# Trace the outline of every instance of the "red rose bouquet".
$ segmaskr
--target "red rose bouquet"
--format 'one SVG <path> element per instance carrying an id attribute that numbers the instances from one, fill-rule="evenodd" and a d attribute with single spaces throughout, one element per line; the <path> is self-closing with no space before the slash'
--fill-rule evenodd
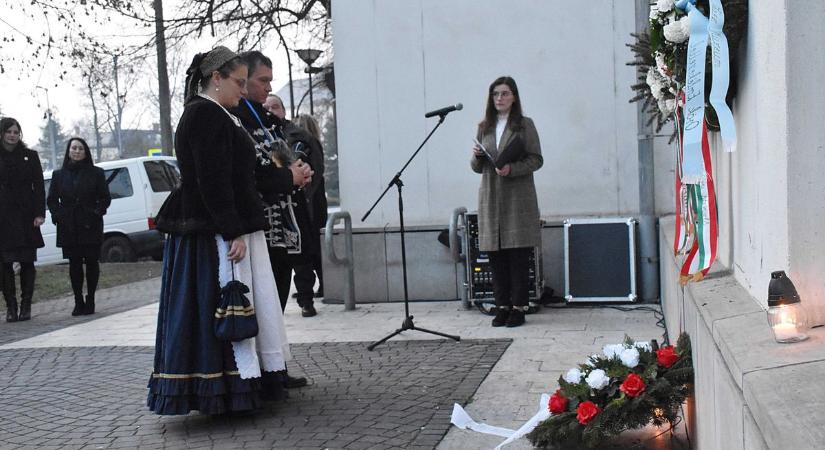
<path id="1" fill-rule="evenodd" d="M 590 356 L 586 362 L 570 370 L 559 379 L 559 389 L 551 396 L 547 406 L 551 415 L 526 436 L 535 446 L 541 448 L 593 448 L 626 430 L 643 427 L 650 423 L 657 425 L 673 424 L 679 413 L 679 409 L 691 391 L 693 376 L 690 340 L 684 332 L 679 338 L 676 347 L 670 345 L 659 348 L 656 342 L 635 342 L 628 337 L 623 344 L 605 346 L 602 354 Z"/>

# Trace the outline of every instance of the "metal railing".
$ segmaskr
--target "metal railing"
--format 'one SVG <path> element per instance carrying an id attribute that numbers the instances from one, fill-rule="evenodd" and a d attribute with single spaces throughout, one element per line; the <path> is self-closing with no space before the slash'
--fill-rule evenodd
<path id="1" fill-rule="evenodd" d="M 351 215 L 345 211 L 339 211 L 330 214 L 326 223 L 324 238 L 325 244 L 325 250 L 329 259 L 333 264 L 346 266 L 347 270 L 347 275 L 344 292 L 344 299 L 345 310 L 355 310 L 355 304 L 354 266 L 353 251 L 352 228 Z M 344 221 L 345 256 L 341 258 L 335 253 L 334 242 L 334 224 L 340 220 Z"/>
<path id="2" fill-rule="evenodd" d="M 464 308 L 468 310 L 471 306 L 468 296 L 468 289 L 466 275 L 465 259 L 461 252 L 458 233 L 459 225 L 459 221 L 468 210 L 464 207 L 458 207 L 453 210 L 450 220 L 449 227 L 449 245 L 453 262 L 462 264 L 461 277 L 463 279 L 459 291 L 461 301 Z"/>

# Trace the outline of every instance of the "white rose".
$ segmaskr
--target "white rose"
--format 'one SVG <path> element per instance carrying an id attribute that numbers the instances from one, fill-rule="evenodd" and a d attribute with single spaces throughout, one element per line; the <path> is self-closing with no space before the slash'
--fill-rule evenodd
<path id="1" fill-rule="evenodd" d="M 665 58 L 663 54 L 659 52 L 656 52 L 655 57 L 656 64 L 656 68 L 659 74 L 664 78 L 668 78 L 669 70 L 668 66 L 665 62 Z"/>
<path id="2" fill-rule="evenodd" d="M 668 115 L 672 114 L 675 110 L 676 102 L 674 99 L 666 99 L 662 98 L 657 100 L 657 105 L 659 109 L 664 115 Z M 650 351 L 650 349 L 647 350 Z"/>
<path id="3" fill-rule="evenodd" d="M 658 15 L 659 13 L 658 9 L 655 4 L 650 6 L 650 11 L 649 18 L 651 21 L 656 20 L 658 19 Z"/>
<path id="4" fill-rule="evenodd" d="M 665 12 L 669 11 L 674 8 L 675 4 L 675 0 L 657 0 L 656 4 L 655 6 L 658 11 Z"/>
<path id="5" fill-rule="evenodd" d="M 666 40 L 675 43 L 681 43 L 687 40 L 690 35 L 690 25 L 689 16 L 685 15 L 680 20 L 671 22 L 663 27 L 663 33 Z"/>
<path id="6" fill-rule="evenodd" d="M 564 376 L 564 380 L 569 383 L 573 384 L 577 384 L 581 382 L 582 376 L 582 372 L 577 368 L 571 368 Z"/>
<path id="7" fill-rule="evenodd" d="M 593 389 L 601 389 L 607 386 L 610 380 L 607 376 L 604 370 L 600 369 L 595 369 L 586 377 L 586 381 L 589 386 Z"/>
<path id="8" fill-rule="evenodd" d="M 637 349 L 647 351 L 649 352 L 652 351 L 652 347 L 650 343 L 648 342 L 635 342 L 634 345 Z M 672 103 L 675 108 L 675 100 L 669 100 L 666 102 L 672 102 Z"/>
<path id="9" fill-rule="evenodd" d="M 607 345 L 603 347 L 603 353 L 607 359 L 611 359 L 619 356 L 624 349 L 624 346 L 621 344 L 616 344 L 612 345 Z"/>
<path id="10" fill-rule="evenodd" d="M 629 368 L 633 368 L 639 365 L 639 351 L 635 348 L 629 348 L 623 350 L 619 356 L 620 359 L 625 366 Z"/>

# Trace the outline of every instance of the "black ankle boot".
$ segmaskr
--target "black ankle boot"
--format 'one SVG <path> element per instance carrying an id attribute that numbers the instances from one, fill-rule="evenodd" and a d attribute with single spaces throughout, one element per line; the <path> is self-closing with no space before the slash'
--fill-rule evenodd
<path id="1" fill-rule="evenodd" d="M 511 313 L 511 309 L 507 307 L 498 307 L 496 315 L 492 321 L 492 327 L 500 327 L 506 324 Z"/>
<path id="2" fill-rule="evenodd" d="M 507 321 L 506 326 L 509 327 L 516 327 L 525 324 L 525 311 L 517 307 L 511 311 L 511 312 Z"/>
<path id="3" fill-rule="evenodd" d="M 27 298 L 22 298 L 21 301 L 19 313 L 18 317 L 18 321 L 27 321 L 31 319 L 31 297 Z"/>
<path id="4" fill-rule="evenodd" d="M 79 316 L 85 314 L 86 306 L 84 302 L 82 294 L 75 294 L 74 299 L 75 305 L 71 313 L 72 316 Z"/>
<path id="5" fill-rule="evenodd" d="M 6 299 L 7 310 L 6 317 L 6 322 L 18 322 L 18 313 L 17 302 L 16 298 L 12 297 L 11 299 Z"/>
<path id="6" fill-rule="evenodd" d="M 86 298 L 85 309 L 83 314 L 88 315 L 94 314 L 95 312 L 95 299 L 94 295 L 87 295 Z"/>
<path id="7" fill-rule="evenodd" d="M 6 322 L 14 322 L 18 321 L 18 308 L 16 294 L 15 276 L 13 271 L 6 272 L 4 269 L 0 275 L 2 278 L 2 291 L 7 307 Z"/>
<path id="8" fill-rule="evenodd" d="M 35 270 L 33 264 L 27 268 L 25 266 L 21 268 L 20 276 L 21 282 L 21 298 L 20 311 L 18 319 L 20 321 L 26 321 L 31 319 L 31 306 L 35 284 Z"/>

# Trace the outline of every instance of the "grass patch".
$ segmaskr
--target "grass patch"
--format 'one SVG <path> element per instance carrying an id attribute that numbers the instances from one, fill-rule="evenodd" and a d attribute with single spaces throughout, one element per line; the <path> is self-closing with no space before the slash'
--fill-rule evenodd
<path id="1" fill-rule="evenodd" d="M 109 288 L 129 283 L 161 276 L 161 262 L 146 261 L 131 263 L 100 263 L 101 273 L 97 290 Z M 56 264 L 58 265 L 37 266 L 37 270 L 33 303 L 41 302 L 72 295 L 68 264 Z M 16 276 L 17 299 L 20 300 L 20 293 L 19 276 Z M 0 308 L 6 309 L 5 302 L 0 302 Z"/>

